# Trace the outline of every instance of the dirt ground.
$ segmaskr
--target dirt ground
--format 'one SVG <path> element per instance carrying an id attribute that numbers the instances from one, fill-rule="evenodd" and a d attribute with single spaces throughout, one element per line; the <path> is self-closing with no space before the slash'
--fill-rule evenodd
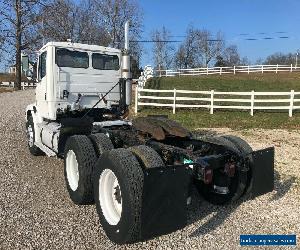
<path id="1" fill-rule="evenodd" d="M 214 129 L 218 133 L 226 133 L 238 135 L 247 140 L 255 150 L 275 145 L 276 154 L 275 159 L 275 191 L 252 200 L 248 200 L 226 206 L 216 206 L 209 204 L 194 193 L 192 204 L 188 211 L 188 225 L 184 228 L 173 233 L 155 238 L 149 241 L 123 246 L 117 246 L 109 241 L 98 221 L 95 206 L 78 206 L 73 204 L 69 198 L 64 181 L 62 160 L 57 158 L 35 157 L 30 154 L 27 148 L 24 130 L 25 120 L 25 106 L 34 101 L 34 90 L 28 90 L 11 93 L 0 93 L 0 174 L 0 249 L 140 249 L 240 249 L 239 238 L 240 234 L 296 234 L 300 235 L 300 218 L 299 214 L 300 200 L 300 134 L 298 130 L 242 130 Z"/>

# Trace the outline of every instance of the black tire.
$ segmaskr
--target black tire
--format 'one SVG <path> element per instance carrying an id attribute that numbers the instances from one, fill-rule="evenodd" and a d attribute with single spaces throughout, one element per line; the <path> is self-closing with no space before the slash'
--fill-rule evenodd
<path id="1" fill-rule="evenodd" d="M 97 157 L 101 157 L 100 156 L 103 152 L 112 150 L 114 147 L 111 141 L 108 136 L 107 136 L 103 133 L 97 133 L 95 134 L 91 134 L 89 137 L 91 140 L 94 146 L 95 152 L 96 150 Z"/>
<path id="2" fill-rule="evenodd" d="M 66 143 L 64 151 L 64 173 L 66 184 L 71 200 L 76 204 L 81 205 L 88 204 L 92 204 L 94 200 L 93 189 L 93 182 L 92 178 L 95 164 L 97 160 L 97 156 L 92 143 L 88 137 L 84 135 L 75 135 L 70 137 L 69 137 Z M 70 170 L 67 169 L 68 152 L 74 152 L 78 165 L 78 172 L 79 178 L 77 188 L 71 185 L 68 178 L 68 174 L 70 177 Z"/>
<path id="3" fill-rule="evenodd" d="M 34 145 L 35 139 L 35 131 L 34 126 L 33 117 L 30 115 L 27 120 L 26 125 L 27 142 L 30 153 L 35 156 L 45 155 L 43 151 L 41 149 Z M 30 129 L 32 132 L 32 142 L 30 142 Z"/>
<path id="4" fill-rule="evenodd" d="M 94 178 L 94 193 L 96 206 L 100 221 L 101 224 L 106 234 L 110 240 L 118 244 L 130 243 L 135 242 L 140 240 L 141 228 L 141 216 L 142 198 L 144 178 L 143 170 L 135 156 L 128 149 L 120 148 L 104 152 L 97 161 Z M 104 214 L 105 209 L 102 209 L 100 199 L 104 197 L 105 194 L 99 196 L 100 177 L 104 179 L 105 173 L 112 171 L 115 176 L 119 184 L 119 188 L 121 195 L 121 203 L 122 211 L 118 222 L 114 223 L 109 223 Z"/>
<path id="5" fill-rule="evenodd" d="M 138 145 L 140 146 L 135 146 L 128 148 L 136 157 L 138 160 L 141 166 L 145 169 L 160 167 L 164 167 L 165 165 L 159 154 L 153 149 L 150 147 L 143 145 Z"/>
<path id="6" fill-rule="evenodd" d="M 240 151 L 242 155 L 247 156 L 247 158 L 249 162 L 249 166 L 250 168 L 248 172 L 247 173 L 247 179 L 246 186 L 242 195 L 248 195 L 252 188 L 252 174 L 253 162 L 253 158 L 251 154 L 253 151 L 252 147 L 245 141 L 239 137 L 231 135 L 222 136 L 234 143 L 235 145 Z"/>
<path id="7" fill-rule="evenodd" d="M 224 205 L 233 202 L 237 200 L 244 194 L 248 177 L 247 172 L 241 171 L 235 171 L 234 176 L 230 178 L 229 185 L 228 184 L 229 193 L 225 194 L 221 194 L 213 191 L 213 186 L 215 177 L 218 176 L 219 180 L 225 180 L 226 175 L 218 172 L 216 176 L 214 173 L 213 182 L 209 185 L 205 184 L 201 181 L 195 180 L 196 187 L 201 195 L 209 202 L 216 205 Z M 222 136 L 223 137 L 213 137 L 213 141 L 218 144 L 223 145 L 236 153 L 241 153 L 240 150 L 234 142 Z M 224 185 L 225 187 L 226 185 L 227 182 L 225 182 Z"/>

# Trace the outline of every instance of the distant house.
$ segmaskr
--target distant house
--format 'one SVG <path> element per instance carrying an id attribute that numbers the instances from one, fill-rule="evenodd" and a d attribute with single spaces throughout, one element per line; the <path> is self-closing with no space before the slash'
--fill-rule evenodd
<path id="1" fill-rule="evenodd" d="M 9 69 L 8 73 L 11 74 L 16 74 L 16 66 L 14 65 L 12 66 L 10 66 Z"/>

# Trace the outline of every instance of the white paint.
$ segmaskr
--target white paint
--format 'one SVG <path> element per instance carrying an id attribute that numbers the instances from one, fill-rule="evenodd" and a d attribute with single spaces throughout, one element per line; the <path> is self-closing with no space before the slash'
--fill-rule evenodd
<path id="1" fill-rule="evenodd" d="M 208 75 L 212 75 L 217 74 L 221 75 L 226 74 L 251 73 L 261 73 L 272 72 L 276 73 L 281 72 L 289 72 L 300 71 L 300 67 L 291 65 L 246 65 L 248 66 L 240 65 L 242 66 L 224 67 L 205 67 L 199 68 L 181 69 L 171 70 L 173 69 L 161 70 L 154 70 L 153 75 L 161 77 L 162 76 L 172 77 L 173 76 L 187 76 Z"/>
<path id="2" fill-rule="evenodd" d="M 105 169 L 101 174 L 99 180 L 99 198 L 101 209 L 106 220 L 110 225 L 117 225 L 121 218 L 122 210 L 122 195 L 120 187 L 118 180 L 113 171 L 109 169 Z M 120 197 L 119 201 L 118 199 L 118 194 Z M 116 193 L 119 191 L 119 194 Z"/>
<path id="3" fill-rule="evenodd" d="M 255 110 L 289 110 L 289 116 L 292 116 L 293 110 L 300 109 L 300 92 L 296 92 L 292 90 L 289 92 L 257 92 L 253 91 L 249 92 L 223 92 L 211 90 L 212 91 L 201 91 L 179 90 L 177 89 L 171 90 L 144 89 L 136 88 L 135 112 L 137 113 L 139 105 L 140 106 L 169 107 L 173 107 L 173 112 L 174 114 L 177 108 L 205 108 L 210 110 L 210 114 L 213 114 L 215 109 L 226 109 L 249 110 L 252 117 Z M 168 96 L 143 95 L 144 91 L 146 93 L 169 93 Z M 192 104 L 188 101 L 201 101 L 203 104 Z M 189 94 L 198 94 L 203 95 L 200 97 L 190 97 Z M 263 96 L 269 97 L 269 99 L 259 99 L 255 97 L 262 97 Z M 186 96 L 177 96 L 178 93 L 186 94 Z M 147 100 L 155 100 L 159 102 L 147 102 Z M 166 102 L 162 103 L 158 100 L 165 100 Z M 263 105 L 264 103 L 270 104 L 272 105 Z M 173 97 L 169 95 L 173 92 Z M 241 103 L 245 103 L 247 105 L 241 105 Z M 280 103 L 280 105 L 276 105 L 276 103 Z M 176 101 L 181 101 L 179 104 Z M 204 95 L 208 97 L 201 97 Z M 217 96 L 223 96 L 220 98 Z M 232 98 L 236 96 L 238 98 Z M 186 101 L 186 103 L 182 102 L 182 101 Z"/>
<path id="4" fill-rule="evenodd" d="M 76 155 L 73 150 L 69 150 L 66 157 L 66 168 L 67 178 L 70 188 L 74 191 L 76 191 L 78 187 L 79 179 L 79 174 L 78 163 L 76 157 Z"/>

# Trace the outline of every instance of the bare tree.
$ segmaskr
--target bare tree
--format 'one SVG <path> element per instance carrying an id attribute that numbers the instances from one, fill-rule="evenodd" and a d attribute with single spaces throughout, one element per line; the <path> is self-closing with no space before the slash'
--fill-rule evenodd
<path id="1" fill-rule="evenodd" d="M 183 44 L 181 44 L 176 52 L 174 60 L 174 65 L 175 67 L 180 69 L 181 68 L 187 68 L 187 64 L 188 64 L 186 61 L 186 53 L 185 48 Z"/>
<path id="2" fill-rule="evenodd" d="M 283 65 L 288 65 L 295 64 L 295 58 L 296 58 L 295 54 L 290 53 L 286 54 L 278 52 L 271 55 L 266 58 L 265 62 L 262 63 L 272 65 L 280 64 Z"/>
<path id="3" fill-rule="evenodd" d="M 186 32 L 186 37 L 183 43 L 180 45 L 175 58 L 176 66 L 184 67 L 184 68 L 204 66 L 208 66 L 208 64 L 217 59 L 217 56 L 220 56 L 224 48 L 224 39 L 222 33 L 218 32 L 214 38 L 210 31 L 197 29 L 190 25 Z"/>
<path id="4" fill-rule="evenodd" d="M 238 51 L 238 47 L 235 45 L 231 45 L 224 49 L 223 56 L 226 66 L 232 66 L 240 64 L 241 60 L 240 61 L 240 56 Z"/>
<path id="5" fill-rule="evenodd" d="M 42 1 L 36 0 L 0 0 L 0 22 L 6 27 L 1 31 L 2 37 L 6 37 L 2 41 L 2 50 L 7 56 L 14 54 L 15 56 L 16 75 L 15 82 L 15 89 L 21 89 L 21 78 L 22 74 L 21 69 L 21 53 L 22 51 L 30 48 L 31 44 L 33 44 L 40 39 L 40 35 L 36 32 L 36 26 L 39 22 L 39 18 L 40 2 Z"/>
<path id="6" fill-rule="evenodd" d="M 186 37 L 184 41 L 179 47 L 176 53 L 175 58 L 175 66 L 179 68 L 183 68 L 196 67 L 198 64 L 197 59 L 197 55 L 196 57 L 197 51 L 196 38 L 197 34 L 195 29 L 194 29 L 192 25 L 190 25 L 187 29 L 186 33 Z"/>
<path id="7" fill-rule="evenodd" d="M 249 58 L 245 56 L 246 57 L 241 58 L 240 63 L 240 65 L 244 65 L 244 66 L 252 64 L 251 63 L 251 62 Z"/>
<path id="8" fill-rule="evenodd" d="M 41 32 L 43 35 L 45 42 L 50 41 L 67 41 L 67 39 L 71 39 L 76 42 L 75 32 L 77 9 L 76 5 L 70 0 L 55 0 L 52 4 L 43 8 L 42 19 L 42 27 Z"/>
<path id="9" fill-rule="evenodd" d="M 51 41 L 66 41 L 70 39 L 74 42 L 79 42 L 89 44 L 96 44 L 106 46 L 110 43 L 110 38 L 108 33 L 102 26 L 100 22 L 98 10 L 95 5 L 94 1 L 90 0 L 86 1 L 81 1 L 80 3 L 76 3 L 72 0 L 55 0 L 52 4 L 43 8 L 42 25 L 40 32 L 43 34 L 44 42 Z"/>
<path id="10" fill-rule="evenodd" d="M 197 47 L 196 52 L 198 56 L 199 60 L 201 57 L 203 65 L 207 67 L 211 61 L 217 57 L 219 55 L 220 55 L 224 47 L 224 39 L 222 33 L 220 32 L 217 33 L 215 39 L 213 36 L 211 32 L 207 30 L 196 30 L 196 39 Z"/>
<path id="11" fill-rule="evenodd" d="M 168 69 L 171 65 L 173 61 L 174 53 L 174 47 L 168 42 L 170 39 L 171 34 L 169 30 L 168 30 L 163 26 L 161 30 L 155 30 L 153 31 L 151 36 L 153 43 L 153 54 L 155 67 L 159 69 Z"/>
<path id="12" fill-rule="evenodd" d="M 257 57 L 257 61 L 256 59 L 255 64 L 259 65 L 264 64 L 264 62 L 263 58 L 259 57 L 258 59 Z"/>
<path id="13" fill-rule="evenodd" d="M 93 0 L 97 10 L 99 14 L 99 19 L 100 23 L 105 29 L 108 33 L 110 37 L 111 43 L 110 41 L 111 46 L 118 48 L 122 48 L 124 40 L 124 26 L 126 21 L 130 21 L 130 36 L 131 40 L 136 40 L 140 37 L 142 25 L 142 12 L 140 7 L 137 1 L 133 0 Z"/>
<path id="14" fill-rule="evenodd" d="M 108 46 L 110 42 L 110 37 L 108 33 L 102 25 L 100 19 L 98 9 L 94 1 L 90 0 L 82 0 L 77 7 L 77 13 L 75 23 L 76 21 L 76 40 L 83 43 L 92 44 L 98 44 L 104 46 Z"/>

